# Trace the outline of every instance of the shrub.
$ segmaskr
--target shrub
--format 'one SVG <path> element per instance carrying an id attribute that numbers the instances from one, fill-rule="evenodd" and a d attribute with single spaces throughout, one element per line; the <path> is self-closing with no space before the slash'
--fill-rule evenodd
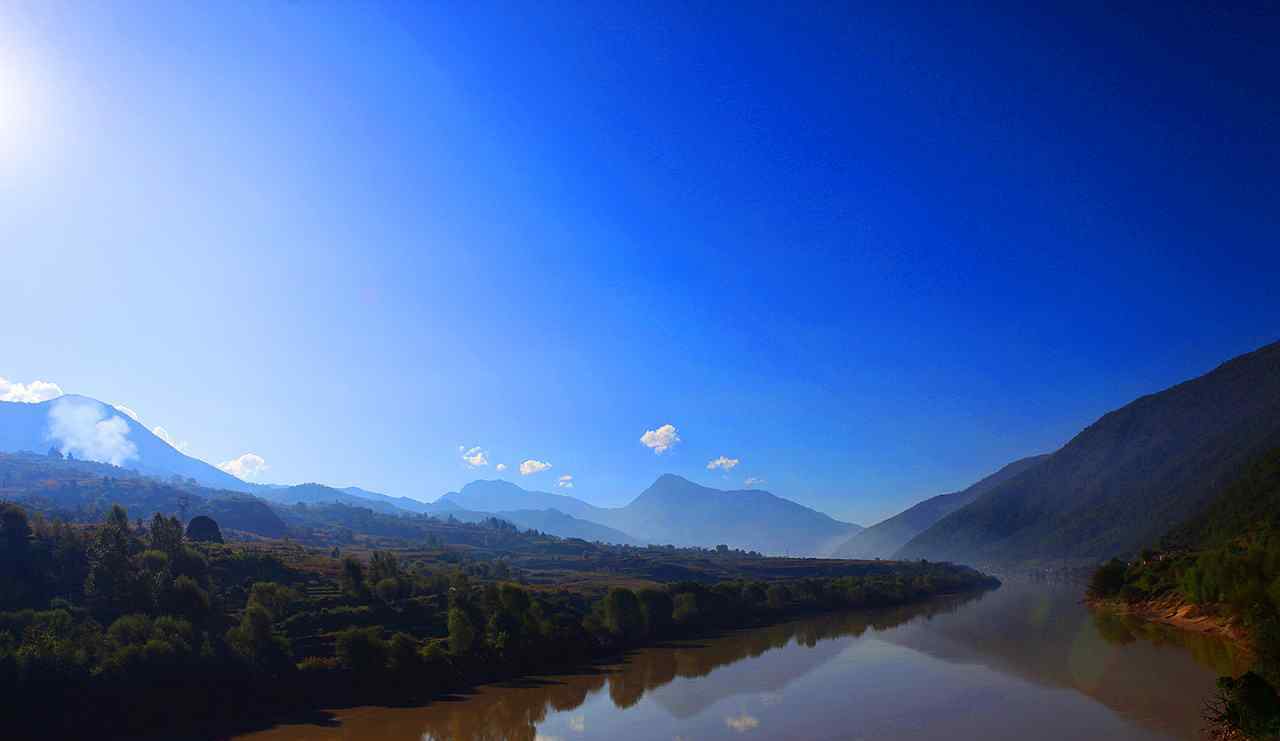
<path id="1" fill-rule="evenodd" d="M 1088 588 L 1089 596 L 1098 599 L 1113 597 L 1119 594 L 1125 583 L 1126 566 L 1124 562 L 1114 558 L 1098 568 L 1092 575 Z"/>
<path id="2" fill-rule="evenodd" d="M 381 630 L 375 626 L 368 628 L 350 628 L 337 634 L 336 643 L 336 654 L 341 665 L 352 670 L 359 675 L 371 675 L 387 666 L 388 645 L 381 637 Z"/>

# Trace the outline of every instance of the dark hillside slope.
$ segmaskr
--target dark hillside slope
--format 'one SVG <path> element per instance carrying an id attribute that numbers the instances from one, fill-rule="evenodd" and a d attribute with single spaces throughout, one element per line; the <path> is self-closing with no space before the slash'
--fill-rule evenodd
<path id="1" fill-rule="evenodd" d="M 899 550 L 898 557 L 983 563 L 1008 563 L 1047 559 L 1097 559 L 1134 552 L 1202 510 L 1213 497 L 1242 473 L 1247 463 L 1280 443 L 1280 342 L 1231 360 L 1203 376 L 1137 400 L 1101 418 L 1044 461 L 934 524 Z"/>
<path id="2" fill-rule="evenodd" d="M 1269 451 L 1252 463 L 1243 474 L 1216 497 L 1204 511 L 1171 531 L 1161 542 L 1161 547 L 1179 550 L 1196 550 L 1224 546 L 1244 540 L 1263 540 L 1266 535 L 1280 534 L 1280 446 Z"/>
<path id="3" fill-rule="evenodd" d="M 266 537 L 283 537 L 287 531 L 284 521 L 261 499 L 243 493 L 209 489 L 182 482 L 168 482 L 137 475 L 132 471 L 100 463 L 67 460 L 40 455 L 0 453 L 0 500 L 19 502 L 30 511 L 74 523 L 101 523 L 114 504 L 124 505 L 131 517 L 147 520 L 155 513 L 187 519 L 199 515 L 211 516 L 224 530 L 238 530 Z"/>
<path id="4" fill-rule="evenodd" d="M 1021 459 L 1010 464 L 963 490 L 930 498 L 854 535 L 831 555 L 836 558 L 865 559 L 890 558 L 904 545 L 943 517 L 976 500 L 977 498 L 1046 459 L 1048 455 L 1040 455 Z"/>

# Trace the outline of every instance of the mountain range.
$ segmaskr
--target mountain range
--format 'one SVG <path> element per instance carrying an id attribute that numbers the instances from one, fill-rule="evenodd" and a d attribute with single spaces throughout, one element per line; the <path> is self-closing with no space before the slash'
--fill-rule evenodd
<path id="1" fill-rule="evenodd" d="M 1026 562 L 1062 559 L 1094 561 L 1139 550 L 1198 513 L 1242 473 L 1248 463 L 1280 444 L 1280 343 L 1274 343 L 1224 363 L 1207 374 L 1141 398 L 1101 417 L 1053 454 L 934 523 L 902 547 L 895 556 L 984 564 Z"/>
<path id="2" fill-rule="evenodd" d="M 966 506 L 996 487 L 1045 460 L 1047 454 L 1024 458 L 1009 464 L 964 490 L 936 496 L 921 502 L 896 515 L 859 532 L 837 548 L 832 555 L 837 558 L 863 559 L 892 558 L 897 551 L 911 540 L 948 514 Z"/>
<path id="3" fill-rule="evenodd" d="M 769 554 L 826 555 L 843 540 L 862 529 L 859 525 L 839 521 L 815 510 L 759 489 L 727 491 L 702 486 L 674 474 L 664 474 L 625 507 L 601 508 L 567 495 L 527 490 L 503 480 L 475 481 L 456 492 L 447 493 L 440 500 L 468 510 L 495 512 L 532 508 L 556 510 L 585 521 L 595 522 L 628 534 L 635 541 L 682 546 L 723 544 L 745 550 L 754 550 Z"/>
<path id="4" fill-rule="evenodd" d="M 527 490 L 505 480 L 475 481 L 430 503 L 353 487 L 337 488 L 315 483 L 286 486 L 251 484 L 177 450 L 128 415 L 96 400 L 72 395 L 39 404 L 0 402 L 0 452 L 49 450 L 110 462 L 177 485 L 254 495 L 278 507 L 338 504 L 396 516 L 427 514 L 474 522 L 494 515 L 521 527 L 566 537 L 626 544 L 719 545 L 771 554 L 945 560 L 984 565 L 1068 560 L 1093 561 L 1135 552 L 1199 513 L 1241 473 L 1247 462 L 1280 445 L 1280 342 L 1228 361 L 1207 374 L 1138 399 L 1098 419 L 1054 453 L 1019 459 L 963 490 L 930 498 L 865 530 L 762 490 L 721 491 L 666 473 L 624 507 L 598 507 L 569 495 Z"/>
<path id="5" fill-rule="evenodd" d="M 494 515 L 524 529 L 533 529 L 562 537 L 634 545 L 650 543 L 709 546 L 720 544 L 769 553 L 824 554 L 861 527 L 832 519 L 824 514 L 760 490 L 729 492 L 703 487 L 671 474 L 660 478 L 625 508 L 600 508 L 573 497 L 525 489 L 505 481 L 475 481 L 432 502 L 392 496 L 357 487 L 336 488 L 313 482 L 289 486 L 248 483 L 174 448 L 128 414 L 87 396 L 68 395 L 37 404 L 0 402 L 0 451 L 42 452 L 52 449 L 72 457 L 109 461 L 137 474 L 164 480 L 177 478 L 207 490 L 248 493 L 280 507 L 339 504 L 391 515 L 428 514 L 472 523 Z"/>

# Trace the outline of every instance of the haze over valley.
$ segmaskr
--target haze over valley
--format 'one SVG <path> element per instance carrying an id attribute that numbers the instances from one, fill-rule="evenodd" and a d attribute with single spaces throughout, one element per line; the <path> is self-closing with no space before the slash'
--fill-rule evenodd
<path id="1" fill-rule="evenodd" d="M 4 0 L 0 8 L 0 688 L 0 737 L 262 741 L 609 741 L 797 739 L 1280 741 L 1280 43 L 1277 2 L 1033 4 L 759 2 L 280 2 Z"/>

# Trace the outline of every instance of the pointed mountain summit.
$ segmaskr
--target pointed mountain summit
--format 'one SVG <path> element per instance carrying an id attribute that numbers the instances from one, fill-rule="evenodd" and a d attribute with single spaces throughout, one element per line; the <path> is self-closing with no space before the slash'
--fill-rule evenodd
<path id="1" fill-rule="evenodd" d="M 478 480 L 441 497 L 435 505 L 453 505 L 465 510 L 499 514 L 525 512 L 529 510 L 553 510 L 610 530 L 595 531 L 608 535 L 611 531 L 628 537 L 624 541 L 708 547 L 720 544 L 770 554 L 825 555 L 862 527 L 834 519 L 822 513 L 759 489 L 724 491 L 700 485 L 674 474 L 664 474 L 629 504 L 619 508 L 598 507 L 571 496 L 528 490 L 502 480 Z"/>
<path id="2" fill-rule="evenodd" d="M 700 545 L 725 544 L 733 547 L 773 554 L 824 554 L 862 527 L 836 520 L 820 512 L 760 489 L 726 491 L 703 486 L 673 474 L 664 474 L 627 506 L 617 511 L 613 526 L 654 542 L 681 545 Z"/>

